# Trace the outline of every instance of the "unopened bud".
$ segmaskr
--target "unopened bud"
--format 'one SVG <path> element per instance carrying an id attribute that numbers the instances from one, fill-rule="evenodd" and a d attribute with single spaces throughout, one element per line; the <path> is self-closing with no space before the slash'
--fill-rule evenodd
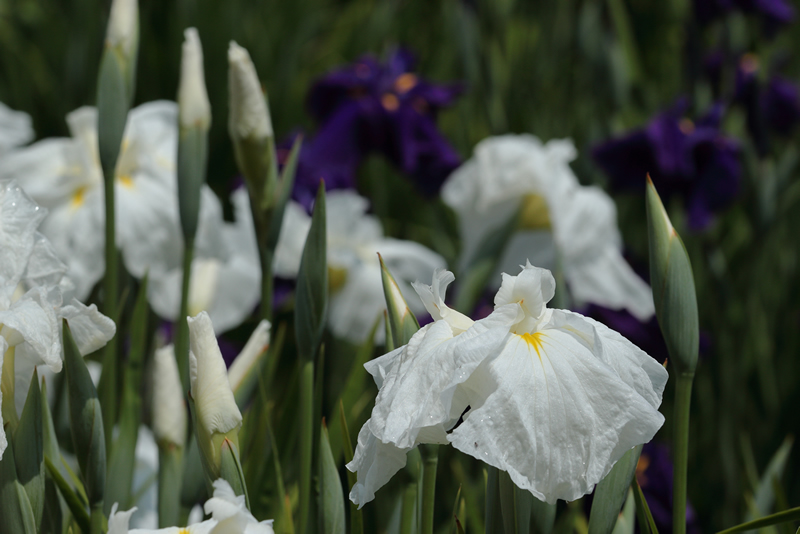
<path id="1" fill-rule="evenodd" d="M 168 444 L 184 448 L 187 428 L 187 418 L 180 379 L 173 345 L 168 345 L 155 351 L 154 360 L 153 391 L 153 405 L 155 409 L 153 415 L 153 430 L 156 440 L 161 444 Z"/>
<path id="2" fill-rule="evenodd" d="M 189 28 L 184 31 L 185 39 L 182 50 L 181 75 L 178 93 L 180 127 L 185 128 L 197 127 L 206 130 L 210 127 L 211 120 L 210 106 L 204 78 L 203 53 L 198 33 L 196 28 Z"/>

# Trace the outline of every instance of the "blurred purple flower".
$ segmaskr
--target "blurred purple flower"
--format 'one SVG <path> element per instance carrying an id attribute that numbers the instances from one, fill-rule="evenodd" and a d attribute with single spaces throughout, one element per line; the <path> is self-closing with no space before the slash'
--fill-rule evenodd
<path id="1" fill-rule="evenodd" d="M 683 116 L 689 104 L 682 98 L 671 109 L 659 114 L 645 127 L 595 146 L 592 152 L 594 159 L 610 178 L 612 188 L 619 190 L 644 190 L 645 176 L 649 173 L 662 198 L 678 195 L 685 199 L 691 228 L 695 230 L 703 229 L 711 222 L 714 213 L 727 207 L 738 193 L 741 170 L 738 142 L 722 135 L 719 128 L 724 107 L 720 104 L 714 105 L 706 115 L 694 122 Z"/>
<path id="2" fill-rule="evenodd" d="M 644 495 L 659 532 L 672 532 L 673 472 L 673 467 L 668 446 L 652 441 L 645 444 L 636 469 L 636 477 Z M 690 503 L 687 502 L 686 519 L 687 523 L 686 530 L 688 534 L 698 534 L 699 530 L 696 515 Z"/>
<path id="3" fill-rule="evenodd" d="M 397 49 L 384 64 L 371 56 L 364 56 L 354 64 L 334 71 L 315 83 L 310 92 L 308 102 L 311 113 L 321 125 L 316 137 L 308 144 L 301 159 L 304 169 L 299 177 L 303 183 L 308 179 L 317 184 L 323 169 L 329 173 L 333 181 L 328 187 L 353 187 L 355 183 L 355 169 L 363 157 L 370 152 L 380 152 L 405 173 L 409 174 L 421 190 L 428 194 L 436 194 L 444 180 L 460 163 L 459 156 L 437 129 L 436 117 L 439 110 L 451 104 L 461 91 L 460 85 L 438 85 L 422 80 L 412 72 L 414 62 L 410 52 Z"/>
<path id="4" fill-rule="evenodd" d="M 624 310 L 615 310 L 592 304 L 587 307 L 578 311 L 582 314 L 598 321 L 615 330 L 658 361 L 663 364 L 668 356 L 667 348 L 655 316 L 646 322 L 641 322 Z"/>
<path id="5" fill-rule="evenodd" d="M 694 0 L 695 14 L 699 22 L 705 25 L 735 9 L 748 13 L 759 15 L 765 23 L 767 33 L 773 33 L 779 26 L 791 23 L 795 17 L 795 11 L 791 3 L 786 0 Z"/>
<path id="6" fill-rule="evenodd" d="M 759 78 L 759 62 L 757 56 L 745 53 L 740 59 L 736 72 L 735 100 L 744 106 L 746 113 L 746 123 L 760 156 L 764 156 L 768 151 L 768 130 L 785 136 L 790 135 L 800 120 L 800 86 L 778 75 L 771 75 L 765 85 Z"/>

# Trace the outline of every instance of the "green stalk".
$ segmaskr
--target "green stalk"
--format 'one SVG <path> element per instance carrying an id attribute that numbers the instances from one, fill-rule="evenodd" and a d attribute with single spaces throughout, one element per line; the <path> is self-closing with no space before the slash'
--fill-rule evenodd
<path id="1" fill-rule="evenodd" d="M 400 534 L 410 534 L 414 531 L 415 517 L 416 519 L 415 506 L 417 498 L 417 482 L 410 482 L 406 487 L 404 491 L 402 505 L 402 511 L 400 527 Z"/>
<path id="2" fill-rule="evenodd" d="M 180 485 L 182 480 L 183 462 L 183 448 L 168 445 L 159 447 L 158 498 L 158 523 L 160 528 L 181 524 L 181 518 L 180 495 L 181 497 Z"/>
<path id="3" fill-rule="evenodd" d="M 306 534 L 309 524 L 309 513 L 312 494 L 312 470 L 313 448 L 313 402 L 314 380 L 314 362 L 310 360 L 303 364 L 301 375 L 300 390 L 300 479 L 299 484 L 300 488 L 299 501 L 299 534 Z"/>
<path id="4" fill-rule="evenodd" d="M 115 238 L 115 174 L 114 169 L 103 168 L 105 201 L 105 263 L 106 267 L 103 282 L 104 297 L 103 302 L 105 315 L 118 323 L 118 257 Z M 100 387 L 102 392 L 103 406 L 103 418 L 104 428 L 112 429 L 116 420 L 116 412 L 119 405 L 119 371 L 117 363 L 117 336 L 115 335 L 108 342 L 105 347 L 102 365 L 103 373 L 106 377 Z M 106 435 L 106 448 L 110 451 L 112 434 L 109 430 Z"/>
<path id="5" fill-rule="evenodd" d="M 436 478 L 438 462 L 438 445 L 423 445 L 420 447 L 423 458 L 423 473 L 421 534 L 433 534 L 434 505 L 435 495 Z"/>
<path id="6" fill-rule="evenodd" d="M 686 501 L 689 428 L 691 395 L 694 373 L 680 373 L 677 379 L 674 411 L 675 421 L 675 434 L 673 466 L 674 485 L 673 496 L 673 534 L 686 534 Z"/>
<path id="7" fill-rule="evenodd" d="M 177 330 L 175 338 L 175 353 L 182 385 L 183 385 L 184 395 L 188 394 L 189 388 L 189 336 L 187 318 L 189 311 L 188 305 L 191 277 L 191 267 L 193 258 L 194 246 L 194 238 L 188 238 L 184 237 L 185 242 L 183 264 L 183 271 L 181 300 L 180 311 L 177 320 Z"/>
<path id="8" fill-rule="evenodd" d="M 261 290 L 261 306 L 260 308 L 261 318 L 272 322 L 272 317 L 273 296 L 274 282 L 272 271 L 273 257 L 273 252 L 266 247 L 262 247 L 259 255 L 262 273 Z"/>

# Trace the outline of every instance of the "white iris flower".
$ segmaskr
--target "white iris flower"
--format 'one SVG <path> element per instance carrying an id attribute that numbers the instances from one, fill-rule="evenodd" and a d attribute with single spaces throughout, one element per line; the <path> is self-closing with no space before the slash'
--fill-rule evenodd
<path id="1" fill-rule="evenodd" d="M 370 419 L 360 431 L 354 459 L 347 467 L 359 475 L 349 497 L 360 506 L 374 498 L 374 493 L 406 464 L 405 453 L 419 443 L 450 443 L 459 450 L 507 472 L 515 483 L 543 501 L 574 500 L 591 491 L 628 449 L 650 440 L 665 421 L 658 411 L 667 377 L 666 369 L 623 337 L 599 323 L 575 313 L 546 307 L 556 288 L 550 271 L 527 264 L 518 276 L 505 275 L 495 299 L 495 311 L 486 318 L 475 322 L 444 305 L 444 290 L 453 277 L 449 272 L 437 270 L 433 286 L 414 286 L 436 320 L 418 331 L 408 344 L 365 365 L 380 389 Z"/>
<path id="2" fill-rule="evenodd" d="M 218 479 L 213 484 L 214 490 L 213 497 L 206 501 L 204 508 L 206 513 L 212 515 L 211 519 L 182 528 L 176 527 L 169 527 L 161 529 L 140 529 L 128 530 L 129 517 L 135 512 L 136 508 L 123 512 L 117 512 L 117 503 L 114 504 L 108 521 L 108 534 L 219 534 L 233 533 L 250 534 L 275 534 L 272 525 L 272 520 L 260 521 L 256 520 L 245 506 L 245 498 L 234 493 L 228 482 L 222 479 Z"/>
<path id="3" fill-rule="evenodd" d="M 23 145 L 33 139 L 34 133 L 31 124 L 31 120 L 30 116 L 23 112 L 12 110 L 4 104 L 0 102 L 0 154 L 4 153 L 7 149 Z"/>
<path id="4" fill-rule="evenodd" d="M 94 305 L 86 306 L 72 297 L 72 284 L 66 276 L 66 267 L 56 256 L 52 246 L 36 229 L 47 215 L 47 210 L 38 206 L 14 182 L 0 181 L 0 370 L 4 358 L 14 358 L 15 378 L 3 377 L 4 383 L 16 383 L 15 397 L 24 399 L 24 392 L 20 386 L 29 383 L 34 365 L 46 365 L 53 373 L 62 370 L 61 319 L 67 319 L 80 352 L 85 355 L 102 347 L 116 333 L 113 321 L 101 314 Z M 0 415 L 0 459 L 7 444 Z"/>
<path id="5" fill-rule="evenodd" d="M 380 221 L 374 216 L 367 214 L 369 201 L 351 190 L 330 191 L 326 198 L 327 228 L 327 257 L 330 293 L 328 316 L 329 327 L 335 335 L 359 343 L 365 340 L 376 321 L 385 309 L 380 263 L 377 254 L 380 253 L 387 267 L 394 277 L 407 300 L 412 294 L 410 281 L 426 279 L 433 270 L 445 266 L 445 261 L 440 255 L 415 242 L 384 237 Z M 277 249 L 274 269 L 277 276 L 296 278 L 306 237 L 311 221 L 303 207 L 292 201 L 287 204 Z M 409 305 L 416 314 L 424 311 L 415 298 Z M 375 339 L 382 342 L 384 331 L 379 328 Z"/>
<path id="6" fill-rule="evenodd" d="M 200 220 L 196 237 L 189 292 L 189 315 L 194 316 L 204 311 L 210 315 L 216 334 L 220 334 L 241 324 L 253 311 L 260 299 L 261 272 L 255 235 L 247 192 L 244 188 L 237 189 L 231 196 L 236 220 L 232 223 L 224 222 L 221 204 L 212 191 L 206 186 L 202 191 Z M 179 315 L 183 269 L 183 240 L 180 228 L 177 222 L 164 230 L 166 238 L 150 249 L 148 261 L 150 265 L 148 293 L 148 299 L 156 313 L 168 320 L 175 321 Z"/>
<path id="7" fill-rule="evenodd" d="M 103 179 L 99 161 L 97 143 L 97 110 L 92 107 L 82 107 L 66 116 L 72 137 L 46 139 L 4 155 L 0 178 L 15 179 L 36 202 L 49 210 L 49 215 L 43 222 L 40 230 L 50 240 L 59 256 L 69 265 L 68 275 L 76 284 L 76 297 L 85 299 L 104 272 L 104 210 Z M 168 239 L 167 229 L 178 224 L 176 186 L 177 106 L 174 102 L 156 101 L 136 107 L 129 114 L 116 171 L 117 244 L 121 248 L 126 267 L 134 276 L 141 277 L 149 266 L 150 250 L 153 245 Z"/>
<path id="8" fill-rule="evenodd" d="M 532 135 L 508 135 L 485 139 L 476 146 L 474 156 L 449 177 L 442 190 L 442 198 L 459 216 L 463 248 L 461 268 L 468 266 L 483 240 L 494 230 L 505 224 L 511 214 L 521 210 L 521 227 L 508 244 L 499 263 L 498 273 L 513 270 L 528 257 L 537 265 L 561 269 L 572 297 L 577 305 L 593 303 L 614 309 L 626 309 L 639 320 L 647 320 L 655 313 L 650 287 L 633 272 L 621 253 L 621 238 L 616 222 L 616 208 L 612 199 L 598 187 L 580 185 L 568 163 L 576 158 L 576 150 L 571 140 L 553 140 L 543 144 Z"/>

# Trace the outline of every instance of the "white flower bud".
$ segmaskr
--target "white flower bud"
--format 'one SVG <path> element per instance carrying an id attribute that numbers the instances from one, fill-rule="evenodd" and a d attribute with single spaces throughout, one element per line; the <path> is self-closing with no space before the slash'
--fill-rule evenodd
<path id="1" fill-rule="evenodd" d="M 184 402 L 180 378 L 174 351 L 174 346 L 170 344 L 155 351 L 154 360 L 153 390 L 153 431 L 157 441 L 161 443 L 170 443 L 180 447 L 185 445 L 187 422 L 186 408 Z"/>
<path id="2" fill-rule="evenodd" d="M 261 139 L 274 136 L 271 121 L 255 68 L 246 49 L 231 41 L 228 52 L 229 68 L 229 92 L 230 96 L 229 127 L 230 134 L 235 140 L 246 139 Z"/>
<path id="3" fill-rule="evenodd" d="M 195 317 L 188 317 L 190 340 L 190 374 L 191 392 L 195 405 L 198 425 L 201 431 L 207 433 L 210 437 L 216 434 L 225 434 L 239 428 L 242 422 L 242 416 L 237 406 L 227 378 L 227 369 L 218 345 L 210 318 L 206 312 L 202 312 Z"/>
<path id="4" fill-rule="evenodd" d="M 108 46 L 119 47 L 126 58 L 131 58 L 138 39 L 138 0 L 113 0 L 110 12 L 109 21 L 107 29 L 106 40 Z"/>
<path id="5" fill-rule="evenodd" d="M 245 346 L 233 362 L 228 370 L 228 378 L 232 390 L 236 390 L 244 378 L 258 360 L 258 358 L 267 348 L 270 342 L 270 335 L 271 323 L 266 320 L 262 320 L 253 332 Z"/>
<path id="6" fill-rule="evenodd" d="M 179 119 L 181 127 L 198 127 L 206 129 L 210 126 L 211 119 L 210 104 L 208 98 L 204 77 L 203 54 L 200 40 L 196 28 L 189 28 L 184 31 L 185 39 L 182 50 L 181 76 L 178 93 L 179 113 Z"/>

